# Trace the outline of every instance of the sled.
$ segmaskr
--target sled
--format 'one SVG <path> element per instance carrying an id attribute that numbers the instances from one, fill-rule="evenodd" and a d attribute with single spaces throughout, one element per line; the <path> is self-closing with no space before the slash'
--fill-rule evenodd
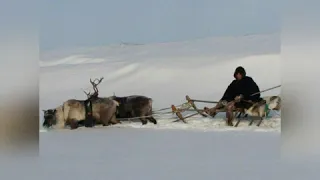
<path id="1" fill-rule="evenodd" d="M 195 103 L 197 102 L 208 103 L 216 104 L 219 102 L 217 101 L 209 101 L 203 100 L 191 99 L 187 94 L 186 96 L 186 101 L 188 101 L 182 105 L 184 106 L 178 107 L 174 106 L 176 105 L 171 105 L 172 113 L 176 114 L 178 118 L 175 122 L 181 121 L 185 123 L 187 123 L 187 119 L 191 117 L 193 117 L 197 115 L 201 115 L 202 117 L 206 117 L 211 116 L 207 114 L 202 110 L 198 109 Z M 269 96 L 267 97 L 263 97 L 262 103 L 264 103 L 266 107 L 265 110 L 265 114 L 261 115 L 258 120 L 257 120 L 253 118 L 250 120 L 248 125 L 251 126 L 255 122 L 253 121 L 258 121 L 257 126 L 259 127 L 264 119 L 270 111 L 270 109 L 268 109 L 268 103 L 276 98 L 278 98 L 278 96 Z M 235 113 L 234 116 L 234 120 L 236 120 L 236 125 L 235 123 L 234 127 L 238 127 L 239 124 L 243 119 L 248 117 L 248 114 L 244 113 L 244 109 L 238 108 L 236 108 L 232 111 Z M 191 111 L 196 112 L 192 114 L 184 117 L 182 113 L 187 111 Z M 223 108 L 221 109 L 217 109 L 217 113 L 225 112 L 227 111 Z M 260 104 L 258 105 L 264 105 L 259 102 Z M 240 116 L 243 115 L 243 117 Z"/>

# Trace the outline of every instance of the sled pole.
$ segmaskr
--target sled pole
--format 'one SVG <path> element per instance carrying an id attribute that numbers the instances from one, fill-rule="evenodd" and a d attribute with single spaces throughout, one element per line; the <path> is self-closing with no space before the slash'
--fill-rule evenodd
<path id="1" fill-rule="evenodd" d="M 215 103 L 215 104 L 220 102 L 216 101 L 210 101 L 200 100 L 194 99 L 190 99 L 190 101 L 197 102 L 210 103 Z"/>
<path id="2" fill-rule="evenodd" d="M 280 85 L 267 89 L 263 90 L 264 91 L 257 92 L 253 94 L 250 95 L 253 96 L 257 94 L 271 90 L 282 86 Z"/>
<path id="3" fill-rule="evenodd" d="M 168 108 L 164 108 L 153 111 L 154 112 L 159 112 L 160 111 L 172 109 L 172 107 L 166 107 Z M 184 104 L 180 104 L 180 105 L 175 106 L 178 107 L 179 107 L 183 105 Z"/>
<path id="4" fill-rule="evenodd" d="M 183 109 L 180 111 L 185 112 L 204 112 L 204 110 L 192 109 Z M 170 112 L 173 113 L 174 113 L 174 111 Z"/>
<path id="5" fill-rule="evenodd" d="M 194 99 L 190 99 L 190 101 L 197 102 L 209 103 L 213 103 L 216 104 L 220 102 L 218 101 L 210 101 L 202 100 Z M 281 87 L 281 85 L 279 85 L 277 86 L 263 90 L 259 92 L 257 92 L 253 94 L 249 95 L 252 96 L 253 96 L 260 93 L 265 92 L 270 90 L 275 89 L 279 87 Z"/>
<path id="6" fill-rule="evenodd" d="M 144 118 L 152 117 L 155 115 L 151 115 L 147 116 L 141 116 L 137 117 L 123 118 L 117 118 L 117 120 L 128 120 L 129 121 L 137 119 Z"/>

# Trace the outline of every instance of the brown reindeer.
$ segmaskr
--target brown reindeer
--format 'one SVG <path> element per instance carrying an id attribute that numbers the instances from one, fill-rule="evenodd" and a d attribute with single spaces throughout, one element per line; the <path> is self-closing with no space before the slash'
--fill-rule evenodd
<path id="1" fill-rule="evenodd" d="M 90 127 L 94 126 L 94 124 L 101 124 L 104 126 L 108 126 L 106 125 L 121 123 L 116 120 L 116 112 L 117 106 L 119 106 L 118 102 L 112 99 L 108 98 L 102 98 L 98 97 L 99 93 L 97 86 L 104 79 L 101 77 L 96 84 L 95 82 L 97 79 L 93 81 L 90 78 L 90 82 L 92 85 L 94 90 L 93 94 L 85 92 L 87 96 L 87 100 L 82 100 L 70 99 L 66 101 L 60 106 L 54 109 L 44 110 L 44 118 L 43 127 L 49 127 L 53 126 L 57 128 L 63 128 L 67 125 L 70 125 L 71 129 L 75 129 L 80 125 L 84 123 L 85 126 Z M 86 121 L 89 117 L 93 122 L 89 123 Z M 86 125 L 90 123 L 92 125 Z"/>
<path id="2" fill-rule="evenodd" d="M 130 96 L 120 97 L 114 95 L 110 97 L 110 98 L 119 102 L 119 106 L 117 108 L 116 118 L 135 118 L 140 119 L 143 125 L 147 124 L 148 120 L 153 123 L 157 125 L 157 121 L 152 115 L 152 99 L 148 97 L 139 95 L 134 95 Z"/>

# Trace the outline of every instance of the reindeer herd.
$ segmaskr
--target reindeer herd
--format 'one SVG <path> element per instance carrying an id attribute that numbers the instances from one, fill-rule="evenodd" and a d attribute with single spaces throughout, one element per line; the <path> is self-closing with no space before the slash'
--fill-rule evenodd
<path id="1" fill-rule="evenodd" d="M 75 129 L 79 127 L 79 126 L 92 127 L 96 125 L 101 125 L 106 126 L 121 123 L 118 119 L 126 119 L 138 117 L 143 125 L 147 124 L 149 120 L 152 124 L 157 124 L 157 120 L 152 116 L 152 99 L 145 96 L 135 95 L 123 97 L 118 97 L 114 95 L 109 97 L 99 97 L 99 91 L 97 86 L 103 81 L 103 76 L 102 78 L 93 80 L 93 82 L 90 78 L 90 82 L 93 87 L 94 93 L 92 93 L 83 91 L 87 95 L 87 99 L 85 100 L 70 99 L 64 102 L 59 106 L 53 109 L 43 110 L 44 114 L 44 118 L 43 127 L 48 128 L 52 127 L 60 129 L 70 126 L 70 129 Z"/>

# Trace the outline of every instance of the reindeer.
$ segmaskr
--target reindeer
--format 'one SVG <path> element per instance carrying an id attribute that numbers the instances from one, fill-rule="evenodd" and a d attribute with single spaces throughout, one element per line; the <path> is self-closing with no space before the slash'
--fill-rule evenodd
<path id="1" fill-rule="evenodd" d="M 143 125 L 147 124 L 148 120 L 153 123 L 157 125 L 157 121 L 152 115 L 152 99 L 148 97 L 139 95 L 134 95 L 122 97 L 115 96 L 115 94 L 109 98 L 115 100 L 119 102 L 119 106 L 117 108 L 116 118 L 139 118 Z"/>
<path id="2" fill-rule="evenodd" d="M 87 100 L 82 100 L 70 99 L 66 101 L 60 106 L 54 109 L 43 110 L 44 112 L 44 118 L 43 127 L 49 127 L 54 126 L 58 128 L 63 128 L 68 125 L 70 125 L 71 129 L 75 129 L 79 127 L 83 122 L 86 127 L 91 127 L 97 124 L 102 124 L 103 126 L 107 126 L 111 124 L 116 124 L 121 122 L 115 119 L 116 114 L 117 106 L 119 106 L 118 102 L 112 99 L 108 98 L 102 98 L 98 97 L 99 93 L 97 86 L 100 84 L 104 77 L 101 77 L 96 84 L 95 81 L 97 80 L 96 78 L 93 82 L 90 78 L 90 82 L 92 85 L 94 90 L 93 94 L 83 91 L 87 96 Z"/>
<path id="3" fill-rule="evenodd" d="M 271 110 L 280 110 L 281 108 L 281 98 L 278 96 L 267 96 L 262 98 L 262 101 L 256 103 L 249 107 L 244 109 L 243 112 L 244 113 L 247 115 L 254 116 L 262 117 Z"/>
<path id="4" fill-rule="evenodd" d="M 242 109 L 239 109 L 240 112 L 237 118 L 239 118 L 238 121 L 235 126 L 237 127 L 240 121 L 241 114 L 244 114 L 244 117 L 247 117 L 248 115 L 254 117 L 259 117 L 260 119 L 258 125 L 259 127 L 263 119 L 270 111 L 271 110 L 277 110 L 277 111 L 281 109 L 281 97 L 279 96 L 267 96 L 262 98 L 262 101 L 255 103 L 252 105 Z M 252 125 L 253 121 L 253 119 L 252 119 L 249 124 L 250 125 Z"/>

